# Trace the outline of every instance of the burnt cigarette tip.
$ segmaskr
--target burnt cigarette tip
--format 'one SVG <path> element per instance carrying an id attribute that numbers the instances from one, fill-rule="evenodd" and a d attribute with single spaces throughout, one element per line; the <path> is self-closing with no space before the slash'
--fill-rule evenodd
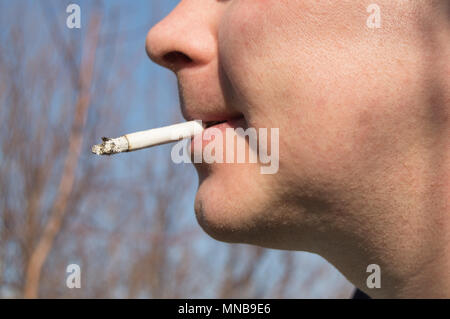
<path id="1" fill-rule="evenodd" d="M 127 151 L 128 149 L 128 143 L 126 138 L 124 137 L 120 137 L 115 139 L 104 137 L 102 137 L 103 144 L 94 145 L 91 149 L 92 153 L 93 153 L 97 155 L 111 155 Z"/>

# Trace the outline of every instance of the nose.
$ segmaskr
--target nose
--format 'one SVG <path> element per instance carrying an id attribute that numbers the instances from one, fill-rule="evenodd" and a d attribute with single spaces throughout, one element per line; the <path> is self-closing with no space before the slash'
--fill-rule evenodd
<path id="1" fill-rule="evenodd" d="M 164 19 L 152 28 L 149 32 L 146 39 L 146 50 L 148 55 L 154 62 L 175 72 L 186 67 L 204 65 L 212 61 L 216 55 L 217 41 L 215 28 L 216 8 L 206 3 L 213 3 L 213 1 L 194 1 L 183 1 Z"/>

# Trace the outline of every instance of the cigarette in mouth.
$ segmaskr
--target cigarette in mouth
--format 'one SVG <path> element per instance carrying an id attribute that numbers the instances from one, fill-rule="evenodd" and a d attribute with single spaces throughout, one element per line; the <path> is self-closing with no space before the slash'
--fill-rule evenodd
<path id="1" fill-rule="evenodd" d="M 191 138 L 196 135 L 201 133 L 204 129 L 218 123 L 214 122 L 202 124 L 202 121 L 191 121 L 160 128 L 158 128 L 127 134 L 117 138 L 110 138 L 102 137 L 103 142 L 104 143 L 92 146 L 92 153 L 99 155 L 111 155 L 125 152 L 129 152 L 143 149 L 155 146 L 179 141 L 186 138 Z"/>

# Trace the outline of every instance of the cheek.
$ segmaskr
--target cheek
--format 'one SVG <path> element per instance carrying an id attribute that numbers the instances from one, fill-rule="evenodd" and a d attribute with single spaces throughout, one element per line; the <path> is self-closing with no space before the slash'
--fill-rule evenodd
<path id="1" fill-rule="evenodd" d="M 353 1 L 331 1 L 320 3 L 312 0 L 298 1 L 234 1 L 224 14 L 219 30 L 219 48 L 220 62 L 229 83 L 230 95 L 236 97 L 234 101 L 248 117 L 250 127 L 280 127 L 280 171 L 288 163 L 295 166 L 286 169 L 306 174 L 316 167 L 318 171 L 328 170 L 343 171 L 354 168 L 355 159 L 371 163 L 383 145 L 386 136 L 383 132 L 388 128 L 399 128 L 398 124 L 380 121 L 400 102 L 391 92 L 400 87 L 398 74 L 404 73 L 391 57 L 406 57 L 408 53 L 397 49 L 396 38 L 380 32 L 371 34 L 365 29 L 366 13 L 365 6 Z M 400 115 L 396 120 L 401 123 L 402 119 Z"/>
<path id="2" fill-rule="evenodd" d="M 277 69 L 272 62 L 280 58 L 280 51 L 276 49 L 280 40 L 279 34 L 275 31 L 282 22 L 278 14 L 270 14 L 270 8 L 275 3 L 280 7 L 279 2 L 269 1 L 251 1 L 232 2 L 222 18 L 219 28 L 219 60 L 221 69 L 224 92 L 228 102 L 245 114 L 250 126 L 255 127 L 279 127 L 279 125 L 270 125 L 270 120 L 273 120 L 274 100 L 278 94 L 283 94 L 278 87 L 272 86 L 282 77 L 283 70 Z"/>
<path id="3" fill-rule="evenodd" d="M 273 47 L 278 45 L 277 42 L 283 41 L 280 37 L 279 28 L 283 25 L 282 17 L 281 6 L 279 2 L 269 1 L 249 0 L 251 1 L 242 1 L 232 2 L 222 17 L 219 27 L 219 57 L 226 70 L 234 76 L 239 77 L 249 71 L 253 72 L 247 75 L 251 77 L 255 76 L 256 71 L 262 71 L 255 66 L 265 66 L 260 63 L 272 58 L 277 58 L 273 54 Z M 276 9 L 278 13 L 272 11 Z"/>

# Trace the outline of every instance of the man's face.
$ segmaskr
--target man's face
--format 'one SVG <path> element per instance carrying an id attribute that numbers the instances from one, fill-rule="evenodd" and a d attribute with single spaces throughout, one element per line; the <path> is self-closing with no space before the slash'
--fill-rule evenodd
<path id="1" fill-rule="evenodd" d="M 332 233 L 339 234 L 336 238 L 344 238 L 351 232 L 363 232 L 385 216 L 364 212 L 366 208 L 385 207 L 384 198 L 394 197 L 402 185 L 414 186 L 415 180 L 406 172 L 420 160 L 416 155 L 423 145 L 423 119 L 427 117 L 421 107 L 429 98 L 426 92 L 429 64 L 432 58 L 426 36 L 428 19 L 422 19 L 427 13 L 421 11 L 417 1 L 376 1 L 381 10 L 381 28 L 368 28 L 367 21 L 372 12 L 366 10 L 373 1 L 353 0 L 318 1 L 314 0 L 183 0 L 172 13 L 150 31 L 147 40 L 147 50 L 153 60 L 173 70 L 178 76 L 183 113 L 187 119 L 210 121 L 245 117 L 239 126 L 257 128 L 279 128 L 279 171 L 271 176 L 260 173 L 261 164 L 196 164 L 200 179 L 195 205 L 197 217 L 201 225 L 211 236 L 224 241 L 249 243 L 284 249 L 320 250 Z"/>

